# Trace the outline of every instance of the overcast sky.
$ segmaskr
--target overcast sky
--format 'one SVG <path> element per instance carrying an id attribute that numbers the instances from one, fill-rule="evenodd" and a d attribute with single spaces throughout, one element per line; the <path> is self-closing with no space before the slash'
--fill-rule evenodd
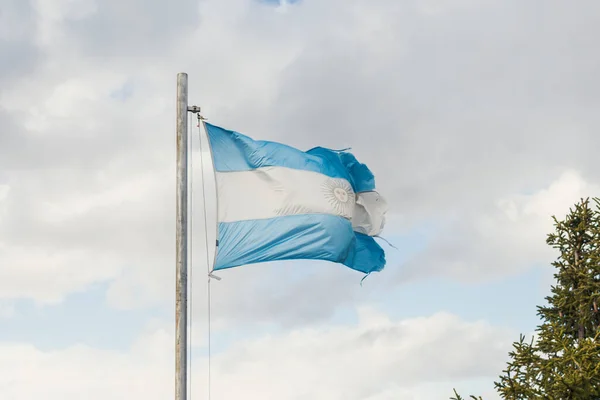
<path id="1" fill-rule="evenodd" d="M 383 234 L 398 250 L 384 244 L 389 262 L 383 272 L 371 275 L 359 286 L 361 275 L 338 264 L 296 261 L 247 266 L 221 272 L 222 281 L 213 283 L 212 399 L 419 400 L 448 399 L 454 387 L 494 400 L 493 383 L 504 367 L 513 340 L 536 329 L 536 310 L 552 283 L 550 262 L 557 256 L 544 242 L 554 215 L 561 217 L 582 197 L 600 195 L 597 154 L 600 147 L 600 52 L 600 3 L 596 0 L 563 1 L 475 0 L 302 0 L 289 4 L 255 0 L 0 0 L 0 398 L 8 400 L 156 400 L 174 397 L 175 101 L 176 73 L 189 73 L 190 102 L 200 106 L 210 122 L 260 139 L 275 140 L 304 149 L 317 146 L 349 148 L 375 172 L 377 186 L 390 204 L 390 218 Z M 198 132 L 193 123 L 193 359 L 191 363 L 193 399 L 206 399 L 206 266 Z M 214 239 L 214 199 L 208 186 L 209 239 Z"/>

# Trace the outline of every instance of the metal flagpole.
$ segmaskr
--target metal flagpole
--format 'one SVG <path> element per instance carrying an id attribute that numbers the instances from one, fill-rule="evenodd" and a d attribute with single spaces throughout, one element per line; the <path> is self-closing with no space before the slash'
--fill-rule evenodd
<path id="1" fill-rule="evenodd" d="M 176 342 L 175 400 L 187 400 L 187 357 L 188 351 L 187 344 L 187 286 L 188 262 L 187 258 L 188 208 L 188 125 L 187 121 L 188 103 L 188 77 L 186 73 L 178 73 L 177 78 L 177 119 L 176 123 L 177 145 L 177 179 L 176 188 L 177 194 L 176 209 Z"/>
<path id="2" fill-rule="evenodd" d="M 188 73 L 177 73 L 177 108 L 176 131 L 177 142 L 176 224 L 176 350 L 175 400 L 187 400 L 188 344 L 187 330 L 188 326 L 188 229 L 188 123 L 187 112 L 200 113 L 200 106 L 188 106 Z"/>

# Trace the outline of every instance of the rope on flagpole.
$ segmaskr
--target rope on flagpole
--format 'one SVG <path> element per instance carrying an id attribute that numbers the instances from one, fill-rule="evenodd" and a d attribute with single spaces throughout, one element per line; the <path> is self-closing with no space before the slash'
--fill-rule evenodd
<path id="1" fill-rule="evenodd" d="M 204 220 L 205 252 L 206 256 L 207 276 L 207 336 L 208 366 L 208 383 L 207 387 L 208 393 L 208 400 L 211 400 L 211 318 L 211 312 L 212 306 L 211 297 L 211 286 L 212 270 L 210 262 L 209 252 L 208 227 L 205 183 L 203 150 L 201 128 L 203 117 L 197 112 L 198 126 L 197 124 L 200 147 L 202 185 L 203 208 Z"/>
<path id="2" fill-rule="evenodd" d="M 189 278 L 189 286 L 188 295 L 189 299 L 188 306 L 188 312 L 189 338 L 190 346 L 188 346 L 188 372 L 189 376 L 188 381 L 189 399 L 192 399 L 192 347 L 191 343 L 193 339 L 192 333 L 193 317 L 193 267 L 194 263 L 193 256 L 193 249 L 194 245 L 193 236 L 193 230 L 194 223 L 193 212 L 194 208 L 193 189 L 194 185 L 193 184 L 193 145 L 192 140 L 188 140 L 190 164 L 191 168 L 189 168 L 190 173 L 189 186 L 190 200 L 188 204 L 190 219 L 192 223 L 188 225 L 189 233 L 189 266 L 188 270 Z M 189 121 L 188 125 L 189 133 L 188 137 L 192 138 L 192 114 L 189 112 Z"/>

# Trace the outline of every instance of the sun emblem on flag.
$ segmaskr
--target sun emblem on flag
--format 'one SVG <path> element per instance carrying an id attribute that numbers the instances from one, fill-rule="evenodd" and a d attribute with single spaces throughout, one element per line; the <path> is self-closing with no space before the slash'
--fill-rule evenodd
<path id="1" fill-rule="evenodd" d="M 336 212 L 345 217 L 351 218 L 352 216 L 355 200 L 355 194 L 349 182 L 344 179 L 334 178 L 330 178 L 323 183 L 322 187 L 325 197 Z"/>

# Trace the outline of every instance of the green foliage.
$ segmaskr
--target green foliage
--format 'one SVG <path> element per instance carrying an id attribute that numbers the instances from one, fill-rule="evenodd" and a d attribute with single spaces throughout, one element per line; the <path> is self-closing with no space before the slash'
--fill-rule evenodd
<path id="1" fill-rule="evenodd" d="M 551 289 L 551 295 L 546 297 L 547 305 L 537 307 L 542 323 L 536 329 L 537 337 L 526 343 L 524 335 L 513 346 L 507 365 L 495 387 L 502 398 L 508 400 L 573 399 L 587 400 L 600 399 L 600 273 L 600 200 L 594 199 L 596 207 L 591 209 L 589 198 L 575 205 L 563 221 L 559 221 L 554 217 L 555 232 L 548 235 L 546 243 L 559 251 L 559 258 L 551 264 L 557 269 L 554 275 L 556 283 Z M 455 390 L 453 400 L 462 400 Z"/>
<path id="2" fill-rule="evenodd" d="M 464 398 L 459 395 L 454 388 L 454 393 L 455 397 L 451 397 L 450 400 L 464 400 Z M 477 400 L 482 400 L 482 397 L 476 397 L 472 395 L 468 398 L 470 399 Z"/>

